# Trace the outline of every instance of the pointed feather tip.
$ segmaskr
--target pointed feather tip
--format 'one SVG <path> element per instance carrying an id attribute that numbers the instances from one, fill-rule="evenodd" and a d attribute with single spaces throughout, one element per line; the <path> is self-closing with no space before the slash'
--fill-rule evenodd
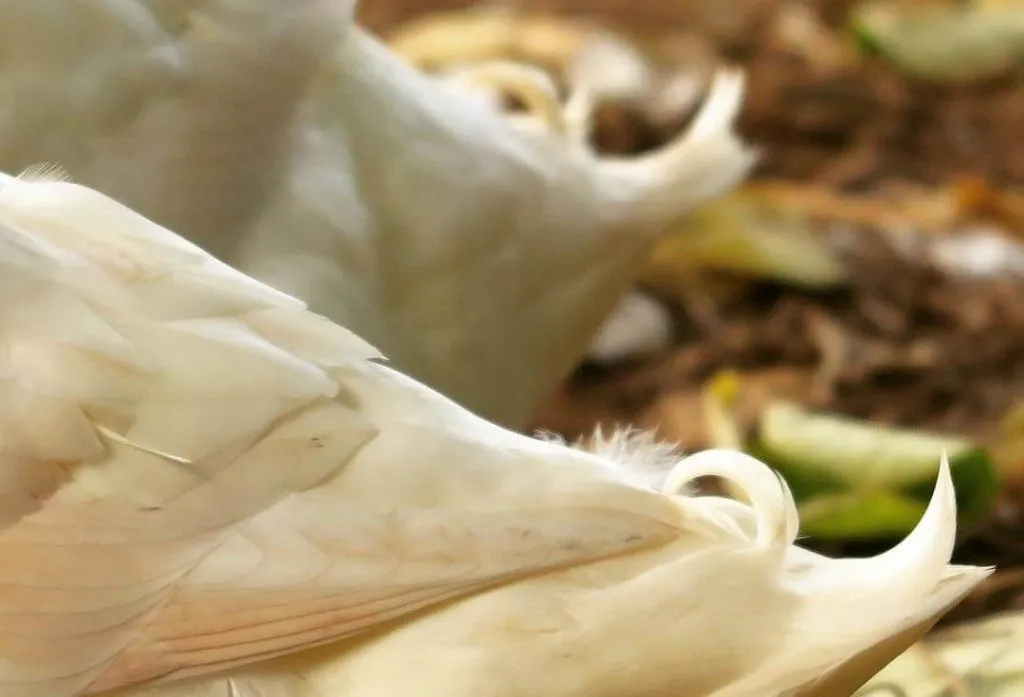
<path id="1" fill-rule="evenodd" d="M 917 577 L 924 581 L 938 577 L 951 559 L 956 539 L 957 521 L 957 505 L 954 485 L 947 453 L 943 450 L 940 456 L 939 470 L 933 491 L 925 511 L 915 528 L 899 544 L 872 559 L 880 566 L 888 566 L 892 571 L 902 568 L 904 572 L 903 582 Z"/>
<path id="2" fill-rule="evenodd" d="M 954 482 L 947 450 L 943 448 L 940 455 L 939 471 L 929 504 L 919 524 L 907 539 L 920 531 L 921 537 L 927 539 L 931 532 L 933 545 L 936 539 L 945 562 L 943 580 L 955 578 L 969 580 L 974 586 L 996 571 L 994 566 L 985 567 L 954 565 L 949 564 L 952 557 L 956 542 L 958 507 Z"/>
<path id="3" fill-rule="evenodd" d="M 745 178 L 756 162 L 758 153 L 735 133 L 735 123 L 742 108 L 745 91 L 745 73 L 739 68 L 724 68 L 716 72 L 704 102 L 689 126 L 675 139 L 651 154 L 628 159 L 618 158 L 601 160 L 598 169 L 621 199 L 623 190 L 633 192 L 625 201 L 629 217 L 659 226 L 668 225 L 708 200 L 726 192 Z"/>
<path id="4" fill-rule="evenodd" d="M 741 110 L 745 93 L 746 79 L 744 71 L 737 68 L 724 68 L 718 70 L 713 76 L 707 95 L 701 108 L 693 122 L 683 134 L 681 138 L 695 140 L 707 138 L 721 129 L 724 124 L 731 129 Z"/>
<path id="5" fill-rule="evenodd" d="M 940 458 L 938 475 L 928 507 L 915 529 L 900 543 L 888 551 L 871 559 L 843 561 L 836 571 L 847 579 L 848 598 L 873 598 L 876 615 L 858 613 L 859 602 L 848 602 L 847 615 L 851 610 L 856 616 L 846 623 L 838 616 L 832 618 L 851 633 L 864 632 L 866 647 L 832 667 L 826 674 L 795 694 L 801 697 L 820 697 L 851 694 L 888 663 L 926 634 L 931 627 L 993 572 L 994 568 L 950 565 L 956 534 L 957 509 L 954 485 L 947 452 L 943 451 Z M 857 580 L 856 588 L 849 585 L 851 576 Z M 871 626 L 883 618 L 889 618 L 879 626 Z"/>
<path id="6" fill-rule="evenodd" d="M 951 565 L 957 530 L 957 506 L 954 483 L 947 453 L 943 451 L 940 457 L 939 470 L 931 498 L 924 514 L 914 529 L 899 543 L 887 551 L 868 559 L 844 560 L 847 567 L 859 566 L 863 572 L 861 585 L 868 592 L 878 593 L 888 605 L 898 608 L 919 603 L 925 598 L 931 598 L 937 593 L 949 590 L 949 582 L 953 582 L 957 597 L 953 604 L 971 588 L 990 574 L 993 569 L 989 568 Z M 961 583 L 966 589 L 960 594 Z M 939 614 L 949 609 L 950 603 Z"/>
<path id="7" fill-rule="evenodd" d="M 948 459 L 944 454 L 940 459 L 936 482 L 926 510 L 912 531 L 901 541 L 886 551 L 872 557 L 845 559 L 829 559 L 801 550 L 802 554 L 821 561 L 810 562 L 811 568 L 794 583 L 805 593 L 841 597 L 850 596 L 875 597 L 897 611 L 908 603 L 914 605 L 932 593 L 938 580 L 947 572 L 955 543 L 957 524 L 957 508 L 954 487 Z"/>
<path id="8" fill-rule="evenodd" d="M 929 505 L 917 526 L 903 541 L 885 553 L 871 558 L 832 559 L 796 546 L 790 547 L 783 567 L 787 586 L 800 599 L 798 616 L 779 638 L 779 654 L 735 685 L 729 695 L 779 694 L 788 697 L 849 697 L 894 658 L 923 636 L 937 621 L 991 573 L 991 569 L 949 564 L 956 524 L 956 502 L 948 458 L 943 455 Z M 726 473 L 738 472 L 744 465 L 736 459 L 725 468 Z M 704 469 L 721 470 L 724 460 Z"/>

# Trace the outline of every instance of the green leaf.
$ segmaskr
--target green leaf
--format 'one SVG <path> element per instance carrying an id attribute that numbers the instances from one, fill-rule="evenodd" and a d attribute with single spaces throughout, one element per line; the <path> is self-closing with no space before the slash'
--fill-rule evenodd
<path id="1" fill-rule="evenodd" d="M 1024 59 L 1024 12 L 1019 4 L 1011 2 L 930 2 L 884 0 L 863 3 L 852 12 L 851 29 L 856 41 L 868 54 L 881 56 L 907 74 L 936 81 L 954 81 L 975 78 L 1001 71 Z"/>
<path id="2" fill-rule="evenodd" d="M 873 423 L 811 412 L 789 403 L 777 403 L 765 409 L 752 453 L 778 469 L 786 477 L 800 506 L 803 529 L 808 535 L 832 539 L 862 539 L 899 536 L 910 531 L 923 513 L 935 483 L 942 454 L 946 452 L 957 493 L 961 524 L 970 524 L 989 512 L 999 488 L 997 470 L 988 453 L 966 440 L 912 430 L 891 428 Z"/>
<path id="3" fill-rule="evenodd" d="M 824 494 L 803 501 L 800 507 L 801 529 L 802 534 L 821 539 L 843 540 L 899 537 L 914 527 L 925 511 L 926 506 L 924 502 L 905 496 L 883 492 Z"/>

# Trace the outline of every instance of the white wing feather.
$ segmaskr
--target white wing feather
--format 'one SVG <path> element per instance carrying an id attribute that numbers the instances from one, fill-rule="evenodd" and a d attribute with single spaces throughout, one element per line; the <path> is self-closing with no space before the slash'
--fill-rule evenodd
<path id="1" fill-rule="evenodd" d="M 353 334 L 305 312 L 299 302 L 248 279 L 183 240 L 90 189 L 64 182 L 5 179 L 0 185 L 0 486 L 3 497 L 0 540 L 0 689 L 6 697 L 56 697 L 83 694 L 148 680 L 181 679 L 327 642 L 494 583 L 656 544 L 675 535 L 679 516 L 659 496 L 617 482 L 612 469 L 594 474 L 594 458 L 500 430 L 373 360 L 380 354 Z M 548 471 L 564 482 L 545 493 Z M 525 482 L 507 484 L 517 466 Z"/>

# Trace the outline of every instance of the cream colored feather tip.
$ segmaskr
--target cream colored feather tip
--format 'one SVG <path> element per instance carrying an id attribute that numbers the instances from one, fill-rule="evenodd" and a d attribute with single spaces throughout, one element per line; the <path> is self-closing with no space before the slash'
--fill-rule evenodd
<path id="1" fill-rule="evenodd" d="M 88 188 L 59 180 L 0 177 L 0 692 L 3 697 L 335 697 L 512 697 L 526 693 L 554 697 L 845 697 L 913 641 L 989 572 L 949 565 L 957 509 L 945 461 L 926 515 L 913 533 L 892 551 L 872 559 L 832 560 L 795 547 L 798 522 L 792 496 L 782 480 L 765 465 L 739 452 L 707 451 L 679 461 L 649 437 L 602 436 L 593 453 L 523 436 L 480 419 L 445 397 L 382 364 L 376 351 L 355 335 L 305 310 L 301 303 L 241 275 L 158 225 Z M 707 474 L 731 479 L 752 503 L 680 493 L 692 479 Z"/>
<path id="2" fill-rule="evenodd" d="M 985 569 L 947 565 L 953 539 L 955 504 L 946 462 L 927 513 L 914 533 L 893 550 L 876 558 L 833 560 L 792 546 L 797 522 L 789 490 L 767 467 L 743 454 L 711 450 L 682 460 L 670 474 L 667 492 L 695 477 L 710 474 L 727 477 L 746 489 L 754 503 L 752 508 L 725 498 L 676 498 L 687 520 L 687 531 L 672 544 L 638 556 L 575 569 L 498 589 L 465 601 L 375 639 L 336 661 L 317 663 L 308 675 L 329 688 L 323 694 L 387 695 L 405 697 L 423 694 L 453 696 L 541 694 L 580 697 L 849 697 L 876 672 L 925 633 L 932 624 L 990 572 Z"/>

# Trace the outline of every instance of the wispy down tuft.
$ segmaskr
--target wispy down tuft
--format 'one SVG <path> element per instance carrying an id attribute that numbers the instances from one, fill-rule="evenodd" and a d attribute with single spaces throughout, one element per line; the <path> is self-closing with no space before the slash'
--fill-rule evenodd
<path id="1" fill-rule="evenodd" d="M 592 453 L 613 462 L 627 472 L 635 483 L 660 491 L 671 469 L 679 462 L 683 454 L 679 445 L 660 440 L 655 432 L 627 427 L 615 428 L 606 433 L 600 424 L 589 438 L 581 438 L 570 444 L 561 435 L 549 432 L 539 432 L 535 436 L 542 440 L 570 445 L 574 448 Z"/>

